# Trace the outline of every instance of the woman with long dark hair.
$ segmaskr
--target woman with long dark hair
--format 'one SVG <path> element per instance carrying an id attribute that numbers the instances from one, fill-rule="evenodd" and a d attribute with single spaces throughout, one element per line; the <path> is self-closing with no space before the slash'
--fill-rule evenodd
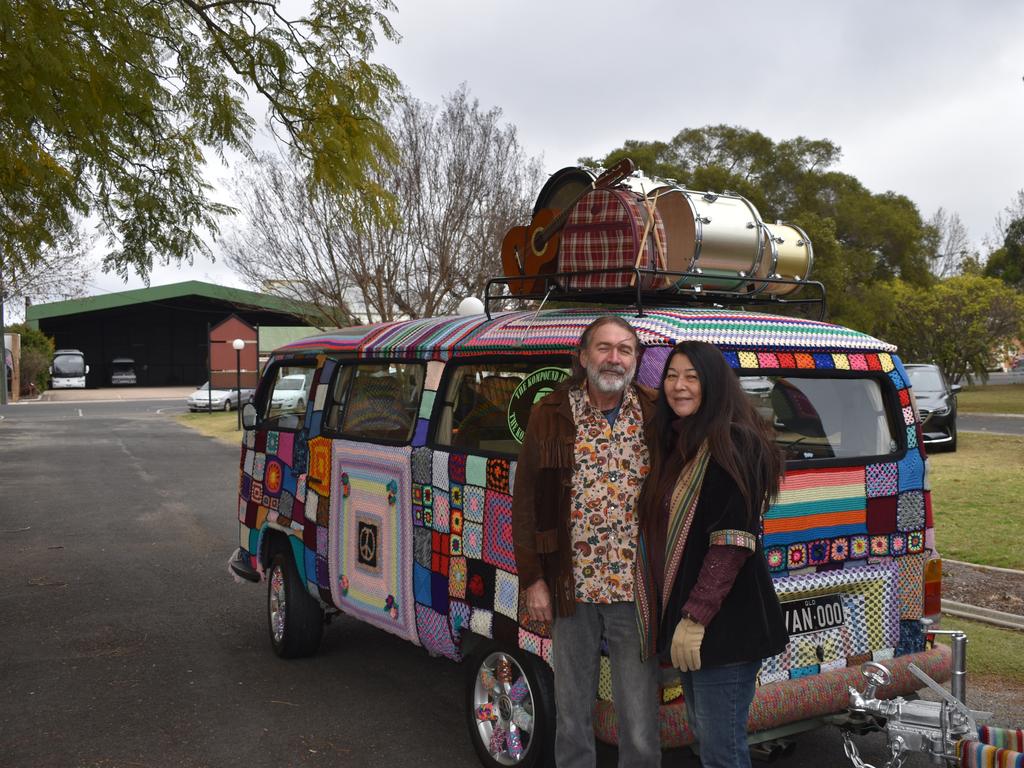
<path id="1" fill-rule="evenodd" d="M 733 768 L 750 765 L 746 734 L 747 719 L 761 661 L 784 650 L 788 639 L 782 614 L 760 542 L 761 517 L 778 492 L 783 463 L 769 425 L 756 413 L 720 350 L 706 342 L 688 341 L 676 345 L 666 362 L 656 406 L 657 439 L 650 446 L 653 467 L 640 499 L 640 543 L 637 567 L 637 606 L 646 657 L 653 653 L 680 669 L 689 723 L 697 737 L 703 768 Z"/>

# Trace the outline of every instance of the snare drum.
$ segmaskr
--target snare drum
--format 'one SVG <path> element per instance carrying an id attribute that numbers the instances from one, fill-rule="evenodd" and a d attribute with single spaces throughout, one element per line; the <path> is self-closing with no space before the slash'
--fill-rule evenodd
<path id="1" fill-rule="evenodd" d="M 658 188 L 658 206 L 667 234 L 667 261 L 672 272 L 701 272 L 701 277 L 684 277 L 675 282 L 676 288 L 696 288 L 735 291 L 744 289 L 751 275 L 761 264 L 765 247 L 762 235 L 763 224 L 759 214 L 752 204 L 741 196 L 696 192 L 675 187 Z"/>
<path id="2" fill-rule="evenodd" d="M 813 249 L 810 239 L 802 229 L 794 225 L 778 222 L 774 224 L 764 224 L 765 257 L 756 272 L 756 277 L 785 278 L 801 282 L 809 279 L 813 263 Z M 799 289 L 800 285 L 796 284 L 770 283 L 759 283 L 755 285 L 755 291 L 781 296 L 787 295 Z"/>

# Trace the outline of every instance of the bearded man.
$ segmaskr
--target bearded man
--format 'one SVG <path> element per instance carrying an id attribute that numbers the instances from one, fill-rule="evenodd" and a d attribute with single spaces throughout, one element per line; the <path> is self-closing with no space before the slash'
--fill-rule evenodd
<path id="1" fill-rule="evenodd" d="M 612 672 L 613 698 L 618 720 L 619 766 L 660 766 L 657 662 L 643 662 L 634 603 L 634 573 L 638 536 L 637 499 L 650 467 L 648 441 L 653 439 L 654 393 L 633 383 L 641 347 L 635 330 L 621 317 L 609 315 L 598 318 L 583 331 L 578 348 L 578 363 L 574 377 L 533 406 L 517 467 L 512 510 L 514 547 L 522 596 L 531 619 L 551 622 L 556 709 L 555 761 L 558 768 L 593 768 L 597 760 L 591 711 L 597 694 L 602 636 L 607 640 Z"/>

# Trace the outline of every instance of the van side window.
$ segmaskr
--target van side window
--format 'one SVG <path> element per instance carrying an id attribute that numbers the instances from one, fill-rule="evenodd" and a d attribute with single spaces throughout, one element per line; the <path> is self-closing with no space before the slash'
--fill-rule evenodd
<path id="1" fill-rule="evenodd" d="M 266 427 L 288 430 L 298 429 L 304 424 L 306 406 L 309 401 L 309 391 L 315 368 L 311 364 L 302 366 L 292 365 L 284 365 L 277 368 L 274 373 L 273 384 L 270 394 L 264 405 L 263 420 Z"/>
<path id="2" fill-rule="evenodd" d="M 454 367 L 444 388 L 445 398 L 434 438 L 434 444 L 468 452 L 491 452 L 513 456 L 518 455 L 533 404 L 569 376 L 568 363 L 530 360 L 504 362 L 482 365 L 465 365 Z"/>
<path id="3" fill-rule="evenodd" d="M 354 366 L 352 381 L 345 405 L 341 431 L 344 436 L 407 443 L 411 438 L 416 422 L 424 379 L 424 365 L 419 363 L 390 362 Z"/>
<path id="4" fill-rule="evenodd" d="M 335 376 L 329 395 L 329 399 L 325 409 L 324 424 L 325 431 L 340 432 L 342 418 L 345 408 L 346 399 L 351 381 L 353 368 L 349 366 L 340 366 Z"/>
<path id="5" fill-rule="evenodd" d="M 774 427 L 777 443 L 783 450 L 787 461 L 808 461 L 824 459 L 855 460 L 886 456 L 897 452 L 900 445 L 886 408 L 879 382 L 872 378 L 848 378 L 777 376 L 741 376 L 740 383 L 756 410 Z"/>

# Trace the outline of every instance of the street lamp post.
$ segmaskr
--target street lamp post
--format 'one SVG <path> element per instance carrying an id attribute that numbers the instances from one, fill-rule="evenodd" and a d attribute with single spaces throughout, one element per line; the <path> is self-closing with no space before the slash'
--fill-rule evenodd
<path id="1" fill-rule="evenodd" d="M 236 352 L 236 394 L 237 422 L 237 430 L 241 430 L 242 426 L 241 378 L 240 355 L 241 351 L 245 346 L 245 342 L 242 338 L 237 338 L 232 341 L 232 346 Z"/>

